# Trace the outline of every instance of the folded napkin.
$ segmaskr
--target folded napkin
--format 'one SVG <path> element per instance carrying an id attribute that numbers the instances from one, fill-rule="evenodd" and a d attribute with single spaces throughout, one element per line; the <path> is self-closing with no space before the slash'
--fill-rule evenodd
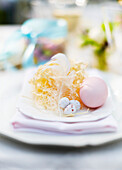
<path id="1" fill-rule="evenodd" d="M 17 111 L 16 115 L 12 118 L 11 123 L 14 130 L 18 131 L 31 132 L 35 132 L 45 134 L 72 134 L 70 135 L 86 134 L 102 132 L 115 132 L 117 129 L 117 124 L 115 120 L 112 115 L 107 116 L 106 118 L 95 121 L 85 122 L 67 122 L 51 121 L 34 119 L 23 114 L 18 111 Z"/>

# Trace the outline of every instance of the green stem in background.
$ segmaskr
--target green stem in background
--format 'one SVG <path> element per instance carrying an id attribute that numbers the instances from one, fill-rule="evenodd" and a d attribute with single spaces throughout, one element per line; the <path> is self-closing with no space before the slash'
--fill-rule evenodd
<path id="1" fill-rule="evenodd" d="M 107 59 L 108 55 L 106 51 L 107 47 L 108 49 L 108 44 L 107 40 L 104 40 L 103 44 L 101 44 L 98 48 L 94 49 L 94 53 L 97 60 L 97 64 L 98 62 L 97 67 L 97 68 L 101 70 L 107 70 L 108 68 Z"/>
<path id="2" fill-rule="evenodd" d="M 95 56 L 97 60 L 97 66 L 96 67 L 101 70 L 105 70 L 104 71 L 108 70 L 107 58 L 106 54 L 102 54 L 104 55 L 99 56 L 101 55 L 97 56 L 99 55 L 95 55 Z"/>

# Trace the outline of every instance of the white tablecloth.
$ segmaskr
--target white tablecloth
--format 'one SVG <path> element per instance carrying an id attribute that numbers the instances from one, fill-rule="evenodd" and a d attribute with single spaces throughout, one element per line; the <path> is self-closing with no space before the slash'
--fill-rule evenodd
<path id="1" fill-rule="evenodd" d="M 111 143 L 101 146 L 94 147 L 76 148 L 48 147 L 28 145 L 13 141 L 8 139 L 1 136 L 0 137 L 0 169 L 3 170 L 25 170 L 23 169 L 32 170 L 83 170 L 116 170 L 121 170 L 122 168 L 122 141 L 118 141 L 110 144 Z"/>

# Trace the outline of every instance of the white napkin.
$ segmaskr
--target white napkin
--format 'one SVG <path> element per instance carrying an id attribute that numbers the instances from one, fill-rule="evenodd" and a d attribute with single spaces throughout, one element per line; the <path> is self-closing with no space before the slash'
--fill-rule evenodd
<path id="1" fill-rule="evenodd" d="M 13 117 L 11 123 L 14 130 L 18 131 L 31 132 L 35 132 L 45 134 L 77 134 L 75 135 L 82 134 L 94 133 L 103 132 L 115 132 L 117 129 L 117 124 L 115 120 L 112 115 L 110 115 L 107 117 L 103 119 L 97 120 L 99 121 L 83 122 L 78 122 L 74 123 L 68 122 L 48 121 L 40 120 L 31 118 L 27 116 L 26 116 L 18 111 L 17 111 L 16 115 Z"/>

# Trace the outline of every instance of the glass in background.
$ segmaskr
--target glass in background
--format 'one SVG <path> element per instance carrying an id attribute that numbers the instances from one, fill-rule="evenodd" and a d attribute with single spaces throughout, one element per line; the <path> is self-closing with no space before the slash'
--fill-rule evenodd
<path id="1" fill-rule="evenodd" d="M 81 12 L 82 7 L 86 5 L 87 4 L 87 0 L 59 0 L 61 1 L 57 0 L 48 0 L 48 1 L 52 8 L 52 14 L 54 18 L 59 18 L 57 19 L 61 18 L 66 20 L 68 24 L 68 28 L 69 32 L 73 32 L 77 30 L 80 22 Z"/>
<path id="2" fill-rule="evenodd" d="M 32 9 L 30 15 L 31 18 L 49 18 L 47 19 L 52 18 L 52 12 L 49 6 L 49 3 L 45 0 L 32 0 L 31 3 L 31 7 Z"/>
<path id="3" fill-rule="evenodd" d="M 109 67 L 110 70 L 120 74 L 122 74 L 122 7 L 117 4 L 110 4 L 109 6 L 105 7 L 103 7 L 103 15 L 105 26 L 106 33 L 108 41 L 111 46 L 114 46 L 114 50 L 108 59 Z M 112 28 L 113 30 L 111 34 L 111 27 L 109 27 L 110 22 L 113 28 Z"/>

